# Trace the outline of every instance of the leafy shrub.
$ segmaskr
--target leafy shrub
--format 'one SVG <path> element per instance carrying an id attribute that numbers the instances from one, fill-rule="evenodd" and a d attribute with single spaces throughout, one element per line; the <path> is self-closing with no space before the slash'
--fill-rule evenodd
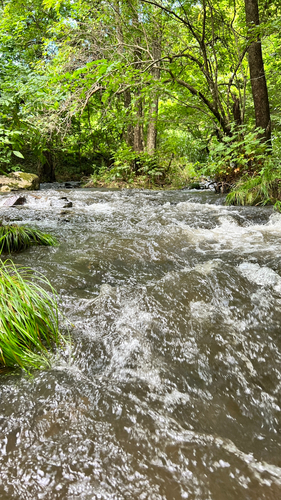
<path id="1" fill-rule="evenodd" d="M 231 135 L 224 135 L 221 141 L 215 140 L 210 148 L 210 154 L 207 162 L 201 170 L 201 174 L 210 176 L 215 180 L 224 182 L 233 183 L 247 172 L 248 175 L 256 175 L 262 169 L 265 162 L 268 157 L 268 148 L 267 144 L 263 142 L 259 136 L 260 129 L 252 132 L 247 131 L 244 126 L 236 127 L 232 127 Z"/>
<path id="2" fill-rule="evenodd" d="M 187 162 L 186 158 L 175 158 L 173 154 L 160 155 L 161 153 L 150 154 L 146 152 L 139 153 L 134 151 L 126 145 L 122 145 L 118 150 L 112 154 L 113 163 L 110 168 L 103 167 L 92 175 L 92 182 L 94 185 L 100 183 L 112 183 L 120 181 L 132 184 L 136 187 L 152 187 L 167 186 L 175 188 L 179 188 L 185 186 L 192 176 L 196 176 L 192 163 Z"/>
<path id="3" fill-rule="evenodd" d="M 4 128 L 0 125 L 0 167 L 1 173 L 5 173 L 7 171 L 16 170 L 12 167 L 10 165 L 14 157 L 24 158 L 22 154 L 19 150 L 22 146 L 22 132 L 18 130 L 11 130 Z"/>
<path id="4" fill-rule="evenodd" d="M 136 176 L 141 176 L 143 175 L 149 177 L 153 181 L 158 180 L 165 175 L 165 168 L 161 167 L 158 155 L 156 153 L 152 155 L 146 152 L 137 152 L 132 150 L 127 146 L 125 145 L 116 152 L 112 154 L 114 163 L 110 171 L 111 178 L 113 179 L 119 178 L 128 181 Z"/>

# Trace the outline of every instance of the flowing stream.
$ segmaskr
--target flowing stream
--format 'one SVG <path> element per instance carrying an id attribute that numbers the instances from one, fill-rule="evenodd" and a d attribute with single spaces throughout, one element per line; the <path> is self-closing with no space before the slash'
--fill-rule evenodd
<path id="1" fill-rule="evenodd" d="M 221 198 L 210 192 L 56 189 L 27 193 L 26 205 L 0 209 L 2 219 L 39 228 L 56 236 L 60 242 L 59 248 L 32 248 L 14 258 L 15 262 L 45 274 L 59 293 L 63 310 L 71 323 L 72 351 L 58 354 L 50 370 L 36 372 L 32 378 L 19 373 L 0 377 L 0 500 L 7 500 L 163 500 L 183 499 L 202 500 L 281 500 L 281 216 L 269 207 L 225 207 Z"/>

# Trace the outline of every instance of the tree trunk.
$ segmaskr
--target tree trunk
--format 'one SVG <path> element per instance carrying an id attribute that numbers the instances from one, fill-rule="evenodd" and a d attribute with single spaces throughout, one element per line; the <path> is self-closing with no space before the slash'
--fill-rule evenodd
<path id="1" fill-rule="evenodd" d="M 121 12 L 121 8 L 119 0 L 114 3 L 115 8 L 116 30 L 118 46 L 118 53 L 121 59 L 125 53 L 124 42 L 124 38 Z M 128 145 L 132 148 L 134 147 L 134 131 L 133 126 L 129 118 L 124 136 L 124 138 Z M 131 92 L 129 88 L 124 91 L 124 106 L 128 111 L 128 115 L 130 114 L 131 102 Z"/>
<path id="2" fill-rule="evenodd" d="M 142 101 L 140 96 L 136 104 L 137 122 L 134 127 L 134 151 L 139 152 L 143 152 L 144 148 L 143 135 L 143 116 Z"/>
<path id="3" fill-rule="evenodd" d="M 41 163 L 38 173 L 40 181 L 41 182 L 54 182 L 56 181 L 55 172 L 55 166 L 53 156 L 50 150 L 44 151 L 43 156 L 44 154 L 44 163 Z"/>
<path id="4" fill-rule="evenodd" d="M 149 114 L 149 120 L 147 134 L 147 152 L 153 155 L 156 149 L 157 141 L 157 127 L 158 105 L 158 96 L 156 96 L 150 107 Z"/>
<path id="5" fill-rule="evenodd" d="M 154 155 L 157 145 L 157 129 L 158 107 L 158 103 L 159 99 L 157 91 L 153 90 L 153 99 L 150 106 L 149 113 L 149 120 L 147 134 L 147 152 Z M 151 73 L 155 80 L 159 80 L 160 76 L 159 60 L 161 56 L 161 25 L 157 24 L 155 32 L 156 36 L 153 41 L 152 51 L 153 57 L 156 62 L 157 67 L 152 67 Z M 155 13 L 156 23 L 158 21 L 156 17 L 156 11 Z M 161 16 L 159 22 L 161 22 Z"/>
<path id="6" fill-rule="evenodd" d="M 251 30 L 256 29 L 259 24 L 259 17 L 258 0 L 245 0 L 245 4 L 246 22 L 249 28 L 249 36 L 254 39 L 248 49 L 249 65 L 252 90 L 255 111 L 256 127 L 260 127 L 263 129 L 262 138 L 270 143 L 271 137 L 271 127 L 270 112 L 268 94 L 263 62 L 261 41 L 259 35 L 251 34 Z"/>
<path id="7" fill-rule="evenodd" d="M 238 126 L 242 125 L 242 120 L 241 113 L 240 102 L 239 98 L 234 95 L 232 95 L 233 101 L 233 107 L 232 112 L 233 110 L 233 116 L 235 124 Z"/>
<path id="8" fill-rule="evenodd" d="M 133 148 L 134 144 L 134 130 L 133 126 L 129 121 L 127 125 L 126 136 L 126 141 L 129 146 Z M 125 108 L 129 110 L 129 114 L 130 113 L 131 101 L 131 93 L 129 89 L 127 89 L 124 93 L 124 104 Z"/>
<path id="9" fill-rule="evenodd" d="M 137 97 L 135 106 L 136 116 L 136 122 L 134 126 L 134 151 L 139 152 L 143 152 L 144 148 L 143 131 L 143 98 L 142 98 L 140 85 L 139 85 L 135 92 L 135 98 Z M 142 66 L 142 55 L 140 50 L 137 47 L 134 51 L 134 55 L 135 65 L 136 70 L 141 70 Z M 135 40 L 136 47 L 141 45 L 141 39 L 137 37 Z M 138 19 L 135 20 L 139 23 Z M 138 84 L 141 82 L 137 82 Z"/>

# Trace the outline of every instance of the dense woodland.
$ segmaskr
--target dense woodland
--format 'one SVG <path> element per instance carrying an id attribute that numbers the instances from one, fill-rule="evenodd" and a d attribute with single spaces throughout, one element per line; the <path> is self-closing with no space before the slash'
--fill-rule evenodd
<path id="1" fill-rule="evenodd" d="M 281 63 L 280 34 L 281 30 L 280 3 L 272 0 L 203 0 L 197 1 L 145 0 L 2 0 L 0 10 L 0 167 L 2 174 L 17 170 L 38 172 L 42 181 L 77 180 L 92 176 L 93 185 L 115 185 L 157 187 L 182 187 L 193 177 L 206 177 L 217 182 L 217 188 L 228 193 L 229 202 L 254 204 L 274 202 L 278 208 L 281 197 L 281 169 L 280 165 L 281 149 L 280 69 Z"/>

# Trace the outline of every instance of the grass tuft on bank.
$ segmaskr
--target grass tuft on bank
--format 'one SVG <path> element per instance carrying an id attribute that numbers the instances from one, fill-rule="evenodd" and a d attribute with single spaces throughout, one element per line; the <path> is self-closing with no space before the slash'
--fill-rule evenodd
<path id="1" fill-rule="evenodd" d="M 10 260 L 0 263 L 0 368 L 19 367 L 27 371 L 31 369 L 46 368 L 50 366 L 51 353 L 57 346 L 67 343 L 59 331 L 59 310 L 55 291 L 46 278 L 41 275 L 36 275 L 36 283 L 34 279 L 34 273 L 29 268 L 18 268 Z"/>
<path id="2" fill-rule="evenodd" d="M 57 241 L 54 237 L 39 230 L 17 225 L 15 224 L 10 225 L 6 225 L 0 224 L 0 254 L 4 253 L 8 254 L 14 252 L 19 252 L 28 248 L 34 245 L 53 246 L 57 246 Z"/>
<path id="3" fill-rule="evenodd" d="M 226 195 L 226 203 L 229 205 L 250 205 L 255 206 L 273 204 L 277 210 L 280 210 L 281 196 L 281 174 L 280 167 L 273 168 L 266 165 L 261 171 L 254 176 L 245 175 L 241 177 L 230 192 Z"/>

